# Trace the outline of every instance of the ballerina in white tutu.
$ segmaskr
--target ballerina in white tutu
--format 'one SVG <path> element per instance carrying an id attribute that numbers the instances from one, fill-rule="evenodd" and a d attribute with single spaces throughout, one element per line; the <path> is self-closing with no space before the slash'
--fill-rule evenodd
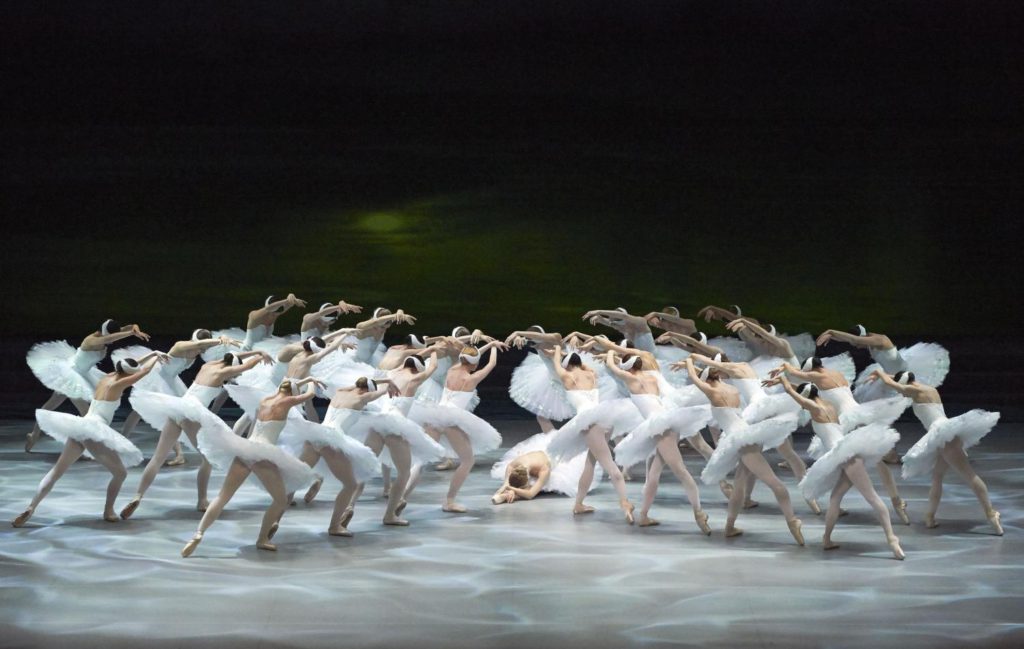
<path id="1" fill-rule="evenodd" d="M 272 502 L 265 512 L 255 546 L 260 550 L 276 551 L 277 547 L 271 542 L 289 502 L 288 494 L 310 483 L 315 475 L 307 465 L 277 446 L 278 439 L 287 422 L 288 415 L 292 408 L 312 398 L 319 382 L 309 377 L 294 384 L 286 379 L 277 392 L 260 400 L 254 431 L 249 438 L 237 437 L 223 422 L 200 428 L 198 439 L 201 452 L 216 466 L 227 471 L 221 489 L 206 510 L 195 534 L 182 550 L 182 557 L 190 556 L 202 540 L 206 531 L 219 517 L 224 508 L 252 472 L 271 497 Z M 310 387 L 304 392 L 295 393 L 298 388 L 306 384 Z"/>
<path id="2" fill-rule="evenodd" d="M 797 425 L 797 416 L 789 413 L 767 418 L 755 424 L 748 424 L 741 415 L 741 399 L 738 389 L 724 382 L 718 371 L 706 366 L 698 375 L 691 357 L 684 361 L 692 382 L 705 394 L 712 407 L 712 414 L 723 431 L 720 441 L 700 478 L 708 485 L 723 479 L 731 470 L 736 469 L 732 495 L 729 501 L 725 537 L 733 537 L 744 533 L 734 525 L 746 492 L 746 481 L 752 476 L 762 481 L 773 493 L 785 517 L 790 532 L 799 545 L 805 545 L 801 530 L 802 524 L 795 514 L 788 491 L 762 455 L 762 449 L 775 447 L 788 437 Z"/>
<path id="3" fill-rule="evenodd" d="M 720 320 L 726 323 L 726 328 L 735 333 L 747 345 L 752 358 L 760 355 L 775 356 L 777 351 L 774 344 L 760 333 L 765 332 L 786 342 L 796 358 L 802 358 L 813 355 L 815 350 L 814 339 L 809 333 L 803 333 L 796 335 L 789 335 L 780 333 L 771 325 L 743 313 L 738 305 L 732 305 L 731 310 L 713 306 L 708 306 L 698 312 L 698 317 L 702 317 L 708 322 Z M 737 320 L 741 320 L 756 326 L 743 331 L 734 329 L 728 326 Z"/>
<path id="4" fill-rule="evenodd" d="M 548 481 L 552 472 L 552 464 L 550 458 L 545 451 L 546 444 L 541 448 L 514 453 L 510 458 L 495 464 L 490 475 L 502 480 L 502 484 L 492 497 L 491 502 L 496 505 L 512 503 L 516 500 L 531 500 L 544 491 L 558 491 L 549 486 Z M 548 439 L 549 433 L 539 433 L 529 439 L 535 442 L 540 438 Z M 565 494 L 572 496 L 575 492 L 575 486 L 572 487 L 573 494 Z"/>
<path id="5" fill-rule="evenodd" d="M 535 415 L 541 432 L 549 432 L 555 429 L 553 421 L 564 421 L 574 416 L 575 411 L 566 394 L 566 390 L 556 372 L 550 353 L 564 342 L 560 333 L 547 332 L 539 325 L 532 325 L 526 330 L 512 331 L 504 342 L 515 349 L 526 349 L 530 352 L 512 373 L 509 388 L 509 395 L 516 404 Z"/>
<path id="6" fill-rule="evenodd" d="M 134 466 L 142 461 L 142 454 L 138 448 L 109 426 L 124 391 L 141 380 L 150 373 L 156 364 L 166 360 L 165 355 L 154 352 L 142 364 L 132 359 L 124 359 L 116 363 L 114 372 L 102 376 L 98 381 L 86 414 L 79 416 L 40 409 L 36 410 L 36 418 L 43 431 L 55 439 L 64 443 L 63 449 L 55 464 L 43 478 L 29 506 L 11 523 L 15 527 L 21 527 L 31 518 L 40 502 L 48 495 L 56 483 L 83 453 L 88 453 L 111 473 L 111 479 L 107 486 L 103 517 L 108 522 L 119 521 L 114 509 L 114 502 L 127 473 L 126 466 Z"/>
<path id="7" fill-rule="evenodd" d="M 225 384 L 262 363 L 267 364 L 273 362 L 265 352 L 252 351 L 239 353 L 229 352 L 219 360 L 204 363 L 184 395 L 180 396 L 135 388 L 129 400 L 134 410 L 151 426 L 160 432 L 156 447 L 150 460 L 143 472 L 135 496 L 121 511 L 121 517 L 126 520 L 133 515 L 164 463 L 164 459 L 184 433 L 190 444 L 199 451 L 198 434 L 203 426 L 220 426 L 225 425 L 208 408 L 223 391 Z M 198 512 L 208 508 L 208 485 L 213 466 L 201 451 L 202 460 L 196 475 Z"/>
<path id="8" fill-rule="evenodd" d="M 870 381 L 882 381 L 888 387 L 913 401 L 912 409 L 927 432 L 903 457 L 903 478 L 909 478 L 930 473 L 932 478 L 928 509 L 925 515 L 925 525 L 930 528 L 937 527 L 936 514 L 941 499 L 943 479 L 950 467 L 971 487 L 983 509 L 985 516 L 998 535 L 1003 535 L 999 512 L 995 510 L 989 498 L 987 486 L 974 470 L 969 461 L 966 449 L 975 445 L 994 428 L 1000 417 L 999 413 L 976 409 L 948 419 L 936 387 L 922 383 L 911 371 L 901 371 L 892 376 L 876 369 L 869 378 Z"/>
<path id="9" fill-rule="evenodd" d="M 459 463 L 452 475 L 448 491 L 442 506 L 443 511 L 451 513 L 463 513 L 467 511 L 466 507 L 456 502 L 457 495 L 475 463 L 475 455 L 488 452 L 500 447 L 502 437 L 491 425 L 468 410 L 478 385 L 491 373 L 497 363 L 498 349 L 508 349 L 503 342 L 493 341 L 478 349 L 474 347 L 464 347 L 458 357 L 459 363 L 448 370 L 443 396 L 438 404 L 419 402 L 414 404 L 409 414 L 410 418 L 422 425 L 431 437 L 439 441 L 443 438 L 456 454 Z M 418 470 L 407 490 L 407 494 L 412 492 L 418 481 Z M 486 364 L 480 365 L 481 356 L 489 350 L 490 354 Z"/>
<path id="10" fill-rule="evenodd" d="M 354 349 L 342 354 L 334 354 L 318 365 L 315 372 L 316 377 L 328 384 L 330 391 L 343 387 L 349 387 L 361 376 L 373 377 L 377 372 L 377 368 L 386 351 L 382 341 L 386 333 L 392 326 L 404 324 L 415 324 L 416 318 L 399 309 L 393 313 L 387 308 L 377 307 L 369 319 L 358 323 L 350 335 L 346 337 L 346 342 L 354 345 Z"/>
<path id="11" fill-rule="evenodd" d="M 573 510 L 575 516 L 594 512 L 595 508 L 585 504 L 584 499 L 594 480 L 595 465 L 599 464 L 608 475 L 617 495 L 627 523 L 633 525 L 635 506 L 629 501 L 622 472 L 615 462 L 609 443 L 609 438 L 617 428 L 628 430 L 642 422 L 642 418 L 629 401 L 621 399 L 600 402 L 596 371 L 584 364 L 581 354 L 573 349 L 563 357 L 561 347 L 555 347 L 552 352 L 553 365 L 570 401 L 574 407 L 576 414 L 553 434 L 547 449 L 548 454 L 555 463 L 571 461 L 581 453 L 586 452 L 586 460 L 578 483 Z"/>
<path id="12" fill-rule="evenodd" d="M 167 352 L 168 361 L 160 366 L 133 388 L 133 393 L 144 390 L 177 396 L 185 396 L 187 389 L 179 375 L 192 366 L 197 358 L 205 351 L 215 346 L 221 346 L 225 348 L 240 347 L 242 342 L 224 337 L 214 338 L 208 329 L 199 328 L 194 330 L 189 340 L 175 342 Z M 137 344 L 116 350 L 112 353 L 112 360 L 116 361 L 125 358 L 139 358 L 151 352 L 149 348 Z M 133 409 L 127 416 L 121 431 L 125 437 L 129 437 L 142 417 Z M 181 442 L 175 442 L 175 456 L 165 462 L 167 466 L 179 466 L 185 463 Z"/>
<path id="13" fill-rule="evenodd" d="M 300 341 L 316 336 L 323 338 L 330 333 L 330 329 L 335 323 L 340 315 L 362 312 L 362 306 L 348 303 L 341 299 L 337 304 L 327 303 L 322 304 L 318 310 L 304 315 L 300 328 Z"/>
<path id="14" fill-rule="evenodd" d="M 861 404 L 854 398 L 847 378 L 843 373 L 825 366 L 822 359 L 811 356 L 799 368 L 787 362 L 769 373 L 769 378 L 773 378 L 782 372 L 802 382 L 811 382 L 819 391 L 820 396 L 835 407 L 844 433 L 860 426 L 871 424 L 892 425 L 911 403 L 902 396 L 880 399 Z M 875 465 L 897 514 L 903 524 L 910 524 L 906 502 L 901 498 L 893 473 L 883 460 Z M 812 457 L 816 457 L 821 447 L 813 441 L 809 451 Z"/>
<path id="15" fill-rule="evenodd" d="M 649 513 L 658 489 L 662 470 L 666 464 L 681 483 L 691 505 L 696 523 L 704 534 L 710 535 L 711 529 L 708 523 L 708 515 L 702 510 L 698 486 L 686 468 L 678 448 L 679 440 L 697 435 L 710 419 L 710 409 L 706 406 L 694 406 L 666 409 L 662 403 L 660 386 L 657 377 L 643 371 L 643 360 L 638 355 L 625 355 L 620 363 L 612 351 L 607 351 L 605 359 L 609 371 L 626 385 L 631 399 L 644 418 L 643 422 L 629 433 L 615 448 L 616 463 L 626 468 L 650 460 L 643 492 L 643 501 L 638 525 L 642 527 L 658 525 L 659 521 L 650 517 Z"/>
<path id="16" fill-rule="evenodd" d="M 895 558 L 902 560 L 905 555 L 893 530 L 888 509 L 875 490 L 865 465 L 874 464 L 891 449 L 899 439 L 898 433 L 887 425 L 873 424 L 857 428 L 844 435 L 836 409 L 820 396 L 819 389 L 809 382 L 795 388 L 783 374 L 764 382 L 768 385 L 781 385 L 787 394 L 802 408 L 810 413 L 813 429 L 826 451 L 816 461 L 798 485 L 807 499 L 814 499 L 831 491 L 823 540 L 824 550 L 838 549 L 839 545 L 832 540 L 831 536 L 841 512 L 842 499 L 851 487 L 855 487 L 873 509 L 885 534 L 887 543 Z"/>
<path id="17" fill-rule="evenodd" d="M 65 340 L 37 343 L 27 352 L 26 361 L 33 373 L 53 393 L 39 409 L 44 410 L 55 410 L 66 400 L 70 399 L 82 415 L 87 411 L 98 382 L 105 374 L 95 366 L 105 357 L 109 345 L 130 337 L 136 337 L 143 341 L 149 341 L 149 335 L 141 331 L 137 324 L 122 326 L 111 318 L 102 323 L 99 329 L 85 337 L 77 349 L 68 344 Z M 37 423 L 26 436 L 25 451 L 30 452 L 40 437 L 41 429 Z"/>

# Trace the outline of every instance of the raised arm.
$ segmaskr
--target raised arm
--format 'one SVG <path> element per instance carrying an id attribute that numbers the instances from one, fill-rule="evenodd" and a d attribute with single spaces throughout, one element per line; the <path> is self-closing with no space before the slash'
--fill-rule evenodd
<path id="1" fill-rule="evenodd" d="M 270 302 L 263 307 L 253 310 L 250 314 L 250 319 L 258 319 L 273 314 L 279 309 L 286 311 L 296 306 L 306 306 L 306 301 L 298 298 L 293 294 L 290 293 L 286 298 Z"/>
<path id="2" fill-rule="evenodd" d="M 868 383 L 880 379 L 886 386 L 891 388 L 900 394 L 904 396 L 912 398 L 920 394 L 921 390 L 912 386 L 898 383 L 892 376 L 877 368 L 871 373 L 867 379 Z"/>
<path id="3" fill-rule="evenodd" d="M 605 355 L 605 362 L 610 372 L 616 376 L 624 380 L 631 379 L 633 378 L 630 373 L 621 369 L 616 361 L 615 352 L 611 350 L 608 350 Z"/>
<path id="4" fill-rule="evenodd" d="M 167 363 L 168 357 L 165 353 L 159 352 L 154 352 L 145 356 L 143 361 L 136 361 L 140 363 L 139 370 L 133 373 L 117 379 L 113 381 L 113 385 L 122 390 L 126 389 L 135 384 L 150 373 L 158 363 Z"/>
<path id="5" fill-rule="evenodd" d="M 773 377 L 773 378 L 783 373 L 796 378 L 802 381 L 808 381 L 812 382 L 816 375 L 811 372 L 804 371 L 785 361 L 780 367 L 770 372 L 769 376 Z"/>
<path id="6" fill-rule="evenodd" d="M 833 340 L 849 344 L 855 347 L 862 348 L 883 348 L 891 345 L 889 338 L 883 334 L 869 333 L 863 336 L 851 333 L 833 329 L 828 329 L 820 335 L 816 340 L 816 345 L 820 347 Z"/>
<path id="7" fill-rule="evenodd" d="M 665 329 L 665 322 L 682 329 L 687 333 L 693 333 L 698 331 L 694 320 L 663 312 L 650 312 L 644 318 L 649 326 L 658 328 Z"/>
<path id="8" fill-rule="evenodd" d="M 780 374 L 779 376 L 762 382 L 763 387 L 770 387 L 774 385 L 781 385 L 787 394 L 804 409 L 810 412 L 816 412 L 820 410 L 820 406 L 814 401 L 805 397 L 799 393 L 788 379 L 785 374 Z"/>
<path id="9" fill-rule="evenodd" d="M 312 399 L 316 396 L 316 387 L 327 388 L 326 384 L 312 377 L 308 377 L 292 383 L 297 387 L 301 387 L 309 383 L 312 386 L 299 394 L 282 398 L 282 400 L 289 408 L 303 403 Z"/>
<path id="10" fill-rule="evenodd" d="M 119 331 L 108 334 L 91 334 L 86 338 L 105 347 L 113 343 L 133 336 L 145 341 L 149 340 L 150 336 L 142 331 L 137 324 L 124 325 Z"/>

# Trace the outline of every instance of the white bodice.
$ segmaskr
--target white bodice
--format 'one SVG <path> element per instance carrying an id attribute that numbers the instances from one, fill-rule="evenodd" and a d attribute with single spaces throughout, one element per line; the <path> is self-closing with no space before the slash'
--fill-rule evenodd
<path id="1" fill-rule="evenodd" d="M 724 431 L 746 426 L 746 422 L 742 417 L 740 409 L 732 407 L 723 407 L 713 406 L 711 409 L 712 415 L 720 429 Z"/>
<path id="2" fill-rule="evenodd" d="M 204 407 L 208 407 L 219 395 L 223 389 L 222 387 L 207 386 L 193 382 L 188 388 L 186 392 L 186 396 L 192 396 L 198 400 Z"/>
<path id="3" fill-rule="evenodd" d="M 815 433 L 821 440 L 826 450 L 830 450 L 837 445 L 843 436 L 842 426 L 837 423 L 824 423 L 811 420 L 812 426 Z"/>
<path id="4" fill-rule="evenodd" d="M 446 387 L 438 404 L 451 406 L 468 411 L 470 404 L 476 391 L 458 391 L 452 390 Z"/>
<path id="5" fill-rule="evenodd" d="M 848 385 L 825 390 L 819 390 L 819 395 L 826 401 L 836 408 L 837 413 L 841 415 L 859 406 Z"/>
<path id="6" fill-rule="evenodd" d="M 761 380 L 757 378 L 734 378 L 729 380 L 729 383 L 736 387 L 740 393 L 744 403 L 749 404 L 754 402 L 766 396 L 761 384 Z"/>
<path id="7" fill-rule="evenodd" d="M 879 364 L 885 372 L 891 374 L 908 369 L 906 363 L 900 354 L 898 349 L 895 346 L 888 349 L 879 349 L 869 348 L 869 353 L 873 360 Z"/>
<path id="8" fill-rule="evenodd" d="M 947 419 L 942 403 L 912 403 L 912 410 L 926 429 L 930 429 L 936 422 Z"/>
<path id="9" fill-rule="evenodd" d="M 568 400 L 575 410 L 576 414 L 586 411 L 596 406 L 599 401 L 599 390 L 595 388 L 588 390 L 567 390 L 566 395 Z"/>
<path id="10" fill-rule="evenodd" d="M 649 330 L 635 336 L 632 340 L 633 346 L 637 349 L 651 353 L 656 352 L 656 346 L 653 334 Z"/>
<path id="11" fill-rule="evenodd" d="M 640 412 L 643 417 L 646 418 L 655 413 L 664 409 L 660 396 L 653 394 L 645 393 L 643 394 L 630 394 L 630 398 L 633 403 Z"/>
<path id="12" fill-rule="evenodd" d="M 289 363 L 275 362 L 271 370 L 270 379 L 274 386 L 279 386 L 281 382 L 285 379 L 288 369 Z"/>
<path id="13" fill-rule="evenodd" d="M 286 420 L 279 420 L 263 421 L 257 420 L 249 440 L 276 445 L 281 432 L 286 424 Z"/>
<path id="14" fill-rule="evenodd" d="M 90 402 L 89 408 L 85 416 L 89 416 L 99 418 L 105 423 L 109 425 L 112 420 L 120 401 L 119 400 L 109 401 L 95 399 Z"/>
<path id="15" fill-rule="evenodd" d="M 341 431 L 345 432 L 346 427 L 351 426 L 361 415 L 360 411 L 351 409 L 328 406 L 324 419 L 323 424 Z"/>
<path id="16" fill-rule="evenodd" d="M 246 330 L 245 336 L 242 347 L 242 350 L 247 351 L 252 351 L 254 344 L 263 340 L 272 333 L 272 326 L 269 327 L 261 324 Z"/>
<path id="17" fill-rule="evenodd" d="M 106 349 L 96 350 L 85 350 L 80 347 L 76 349 L 71 361 L 72 366 L 79 374 L 85 374 L 106 356 Z"/>
<path id="18" fill-rule="evenodd" d="M 448 356 L 438 357 L 437 368 L 432 374 L 430 378 L 443 384 L 447 373 L 453 364 L 453 359 Z"/>
<path id="19" fill-rule="evenodd" d="M 159 374 L 169 381 L 174 379 L 194 363 L 196 357 L 189 358 L 173 356 L 169 356 L 167 363 L 163 364 L 157 366 Z"/>
<path id="20" fill-rule="evenodd" d="M 372 364 L 371 361 L 379 343 L 378 339 L 369 335 L 368 337 L 356 339 L 356 347 L 353 353 L 353 358 L 358 361 L 363 363 Z"/>

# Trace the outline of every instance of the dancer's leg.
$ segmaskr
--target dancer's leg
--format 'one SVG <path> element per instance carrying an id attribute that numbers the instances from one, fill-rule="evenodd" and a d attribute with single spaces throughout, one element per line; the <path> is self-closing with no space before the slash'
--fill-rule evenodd
<path id="1" fill-rule="evenodd" d="M 841 473 L 832 491 L 825 519 L 825 529 L 823 537 L 823 545 L 825 550 L 830 550 L 838 548 L 838 544 L 832 541 L 831 535 L 840 515 L 842 499 L 848 491 L 853 485 L 845 473 Z"/>
<path id="2" fill-rule="evenodd" d="M 773 493 L 785 517 L 792 535 L 799 545 L 803 546 L 804 542 L 801 531 L 801 521 L 795 516 L 788 491 L 785 486 L 778 478 L 762 455 L 759 448 L 755 446 L 751 446 L 744 449 L 741 453 L 740 460 L 756 478 L 762 481 Z"/>
<path id="3" fill-rule="evenodd" d="M 411 469 L 409 481 L 402 498 L 407 500 L 409 495 L 413 492 L 418 485 L 422 476 L 422 464 L 417 463 Z M 424 431 L 436 442 L 441 442 L 442 431 L 436 428 L 424 426 Z M 384 496 L 388 497 L 388 493 L 387 486 L 389 473 L 385 473 L 385 491 Z"/>
<path id="4" fill-rule="evenodd" d="M 735 471 L 732 492 L 728 502 L 727 513 L 727 518 L 725 530 L 725 537 L 731 537 L 740 535 L 743 533 L 742 529 L 735 527 L 735 522 L 741 509 L 747 490 L 747 482 L 753 480 L 749 470 L 740 462 Z"/>
<path id="5" fill-rule="evenodd" d="M 400 513 L 404 510 L 407 486 L 409 481 L 412 460 L 410 446 L 404 438 L 389 435 L 384 439 L 396 468 L 397 475 L 388 498 L 386 510 L 383 521 L 387 525 L 397 525 L 401 526 L 408 525 L 408 521 L 400 518 Z"/>
<path id="6" fill-rule="evenodd" d="M 874 510 L 884 531 L 889 546 L 895 558 L 902 560 L 905 555 L 893 530 L 891 523 L 888 509 L 875 490 L 865 466 L 860 459 L 856 458 L 844 467 L 844 473 Z"/>
<path id="7" fill-rule="evenodd" d="M 793 472 L 798 482 L 802 480 L 806 474 L 807 468 L 806 464 L 794 448 L 792 434 L 786 438 L 786 440 L 776 448 Z M 821 515 L 821 510 L 819 504 L 814 500 L 806 500 L 807 503 L 812 512 L 817 515 Z"/>
<path id="8" fill-rule="evenodd" d="M 936 515 L 941 499 L 943 491 L 943 484 L 944 478 L 949 466 L 940 451 L 936 459 L 932 473 L 929 494 L 929 504 L 924 519 L 926 527 L 931 528 L 937 527 Z"/>
<path id="9" fill-rule="evenodd" d="M 142 474 L 135 496 L 121 511 L 121 518 L 128 519 L 136 510 L 145 494 L 163 465 L 164 459 L 177 441 L 182 430 L 180 426 L 169 419 L 161 430 L 156 447 Z"/>
<path id="10" fill-rule="evenodd" d="M 642 527 L 658 525 L 660 522 L 649 517 L 649 511 L 652 505 L 659 487 L 660 481 L 660 477 L 664 464 L 660 455 L 656 452 L 648 462 L 645 483 L 643 489 L 643 497 L 638 526 Z"/>
<path id="11" fill-rule="evenodd" d="M 45 474 L 38 487 L 35 495 L 31 501 L 29 507 L 13 521 L 12 526 L 21 527 L 33 514 L 37 506 L 50 492 L 55 484 L 63 475 L 79 458 L 85 450 L 85 446 L 74 440 L 68 440 L 53 467 Z"/>
<path id="12" fill-rule="evenodd" d="M 328 529 L 328 533 L 333 536 L 352 536 L 346 527 L 352 511 L 350 507 L 358 486 L 352 466 L 347 456 L 333 448 L 326 447 L 321 450 L 321 454 L 332 473 L 343 485 L 336 498 Z"/>
<path id="13" fill-rule="evenodd" d="M 94 458 L 98 462 L 110 472 L 112 477 L 107 486 L 103 518 L 109 522 L 116 522 L 120 520 L 114 509 L 114 502 L 127 475 L 127 471 L 118 454 L 109 448 L 98 442 L 86 441 L 84 445 Z"/>
<path id="14" fill-rule="evenodd" d="M 466 507 L 454 502 L 459 490 L 474 466 L 475 460 L 472 444 L 468 436 L 461 430 L 457 428 L 448 428 L 443 432 L 459 459 L 459 465 L 453 473 L 446 499 L 441 509 L 447 512 L 459 513 L 467 511 Z"/>
<path id="15" fill-rule="evenodd" d="M 68 397 L 55 391 L 54 391 L 44 404 L 39 409 L 50 411 L 56 410 Z M 29 453 L 34 446 L 42 436 L 42 431 L 38 423 L 39 422 L 35 422 L 33 427 L 26 437 L 25 451 Z"/>
<path id="16" fill-rule="evenodd" d="M 274 465 L 268 462 L 258 462 L 253 467 L 253 471 L 272 498 L 271 504 L 267 509 L 264 515 L 256 545 L 260 549 L 273 551 L 277 549 L 271 540 L 277 530 L 279 520 L 288 507 L 289 501 L 284 482 L 279 469 Z"/>
<path id="17" fill-rule="evenodd" d="M 299 457 L 300 460 L 312 468 L 316 465 L 321 456 L 320 452 L 310 442 L 305 442 Z M 309 488 L 304 496 L 304 502 L 308 504 L 314 500 L 323 484 L 323 478 L 318 475 Z M 293 502 L 293 494 L 288 494 L 289 502 Z"/>
<path id="18" fill-rule="evenodd" d="M 555 427 L 552 422 L 548 419 L 537 414 L 536 419 L 540 427 L 542 432 L 549 432 L 555 429 Z"/>
<path id="19" fill-rule="evenodd" d="M 220 491 L 204 513 L 196 533 L 182 550 L 182 556 L 187 557 L 191 555 L 203 537 L 204 533 L 217 519 L 226 505 L 251 473 L 251 469 L 236 458 L 228 469 Z"/>
<path id="20" fill-rule="evenodd" d="M 962 445 L 962 441 L 958 437 L 951 441 L 940 450 L 942 456 L 946 461 L 970 487 L 984 510 L 986 517 L 996 530 L 998 535 L 1002 535 L 1003 531 L 1001 526 L 999 513 L 995 511 L 990 501 L 986 484 L 976 473 L 971 465 Z"/>
<path id="21" fill-rule="evenodd" d="M 879 474 L 885 488 L 890 498 L 896 513 L 904 524 L 909 525 L 910 521 L 907 511 L 907 504 L 900 496 L 896 482 L 892 472 L 888 465 L 884 462 L 880 461 L 876 465 Z"/>
<path id="22" fill-rule="evenodd" d="M 597 426 L 592 426 L 585 435 L 588 448 L 602 468 L 609 476 L 611 482 L 619 497 L 620 507 L 624 512 L 628 523 L 633 524 L 633 511 L 634 507 L 629 501 L 626 493 L 625 482 L 621 471 L 614 461 L 607 439 L 608 431 Z"/>
<path id="23" fill-rule="evenodd" d="M 197 472 L 197 511 L 205 512 L 209 505 L 208 492 L 209 481 L 212 471 L 212 466 L 206 457 L 202 456 L 201 462 Z M 199 448 L 197 435 L 200 428 L 199 424 L 190 421 L 186 421 L 183 426 L 183 430 L 191 443 L 195 448 Z"/>
<path id="24" fill-rule="evenodd" d="M 313 400 L 309 400 L 303 403 L 303 409 L 307 420 L 318 423 L 320 422 L 319 415 L 313 403 Z"/>
<path id="25" fill-rule="evenodd" d="M 675 435 L 663 435 L 658 441 L 657 448 L 657 455 L 666 464 L 681 483 L 691 505 L 695 520 L 705 534 L 710 534 L 710 528 L 707 523 L 708 515 L 702 511 L 698 485 L 687 469 L 678 448 Z"/>
<path id="26" fill-rule="evenodd" d="M 596 456 L 588 450 L 585 461 L 584 467 L 579 480 L 577 492 L 573 510 L 574 515 L 583 514 L 594 512 L 594 508 L 584 504 L 584 499 L 588 492 L 592 484 L 595 472 Z"/>
<path id="27" fill-rule="evenodd" d="M 688 438 L 687 441 L 706 461 L 709 460 L 713 452 L 712 448 L 705 440 L 700 432 Z M 720 490 L 727 499 L 731 497 L 733 487 L 727 480 L 720 480 L 719 483 Z"/>
<path id="28" fill-rule="evenodd" d="M 140 415 L 133 409 L 127 416 L 121 430 L 121 434 L 126 438 L 130 436 L 141 419 Z"/>

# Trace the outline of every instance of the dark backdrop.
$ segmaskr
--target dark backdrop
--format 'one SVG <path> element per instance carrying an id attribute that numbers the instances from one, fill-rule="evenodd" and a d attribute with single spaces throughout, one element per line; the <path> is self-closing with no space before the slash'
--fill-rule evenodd
<path id="1" fill-rule="evenodd" d="M 3 3 L 0 10 L 3 86 L 0 121 L 0 207 L 6 220 L 2 263 L 8 368 L 18 367 L 27 341 L 56 336 L 78 339 L 107 316 L 137 322 L 156 334 L 181 335 L 198 326 L 237 325 L 269 293 L 406 308 L 429 333 L 463 322 L 500 333 L 536 322 L 557 330 L 575 326 L 583 309 L 621 305 L 641 312 L 673 303 L 688 313 L 709 302 L 736 303 L 792 332 L 858 323 L 910 339 L 938 340 L 974 357 L 979 376 L 988 364 L 1017 385 L 1014 329 L 1019 318 L 1022 117 L 1021 15 L 1018 3 L 678 2 L 409 2 L 282 3 Z"/>

